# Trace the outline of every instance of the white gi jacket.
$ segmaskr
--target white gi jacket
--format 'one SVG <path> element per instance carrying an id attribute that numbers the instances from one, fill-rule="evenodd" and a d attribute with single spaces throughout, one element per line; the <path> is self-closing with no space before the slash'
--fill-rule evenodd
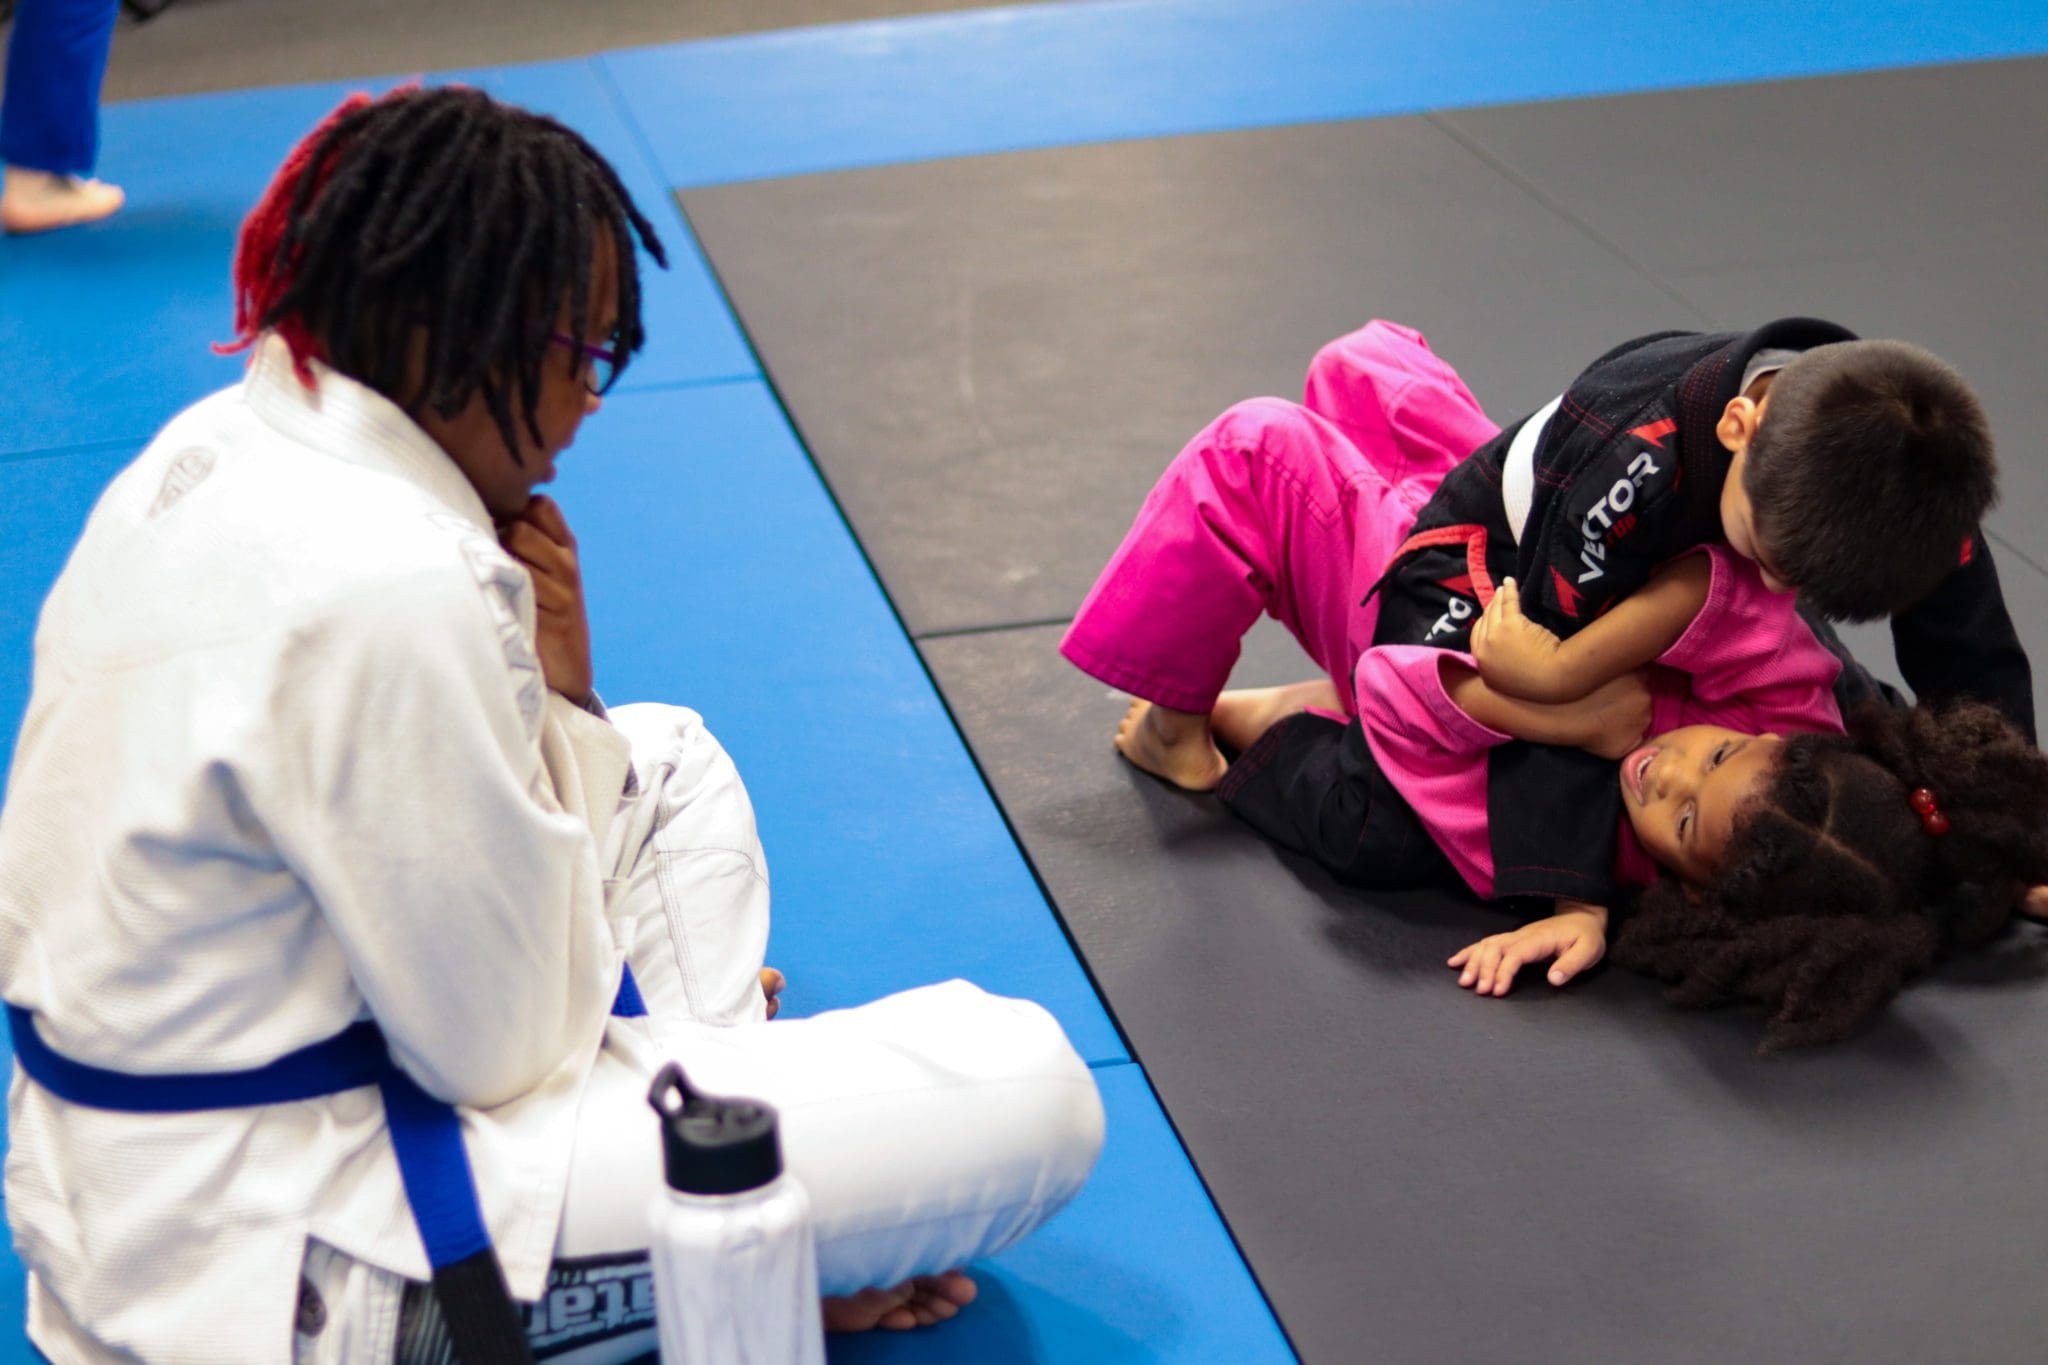
<path id="1" fill-rule="evenodd" d="M 389 401 L 323 368 L 314 391 L 297 380 L 282 342 L 264 339 L 244 381 L 181 414 L 106 491 L 44 609 L 36 638 L 33 692 L 0 819 L 0 996 L 35 1012 L 39 1032 L 64 1057 L 141 1074 L 257 1067 L 374 1013 L 402 1066 L 432 1094 L 458 1104 L 486 1219 L 514 1294 L 539 1296 L 555 1241 L 577 1110 L 624 960 L 606 916 L 597 848 L 628 771 L 624 737 L 546 690 L 533 648 L 534 608 L 526 571 L 499 549 L 486 511 L 453 461 Z M 310 1236 L 381 1268 L 424 1279 L 428 1270 L 373 1089 L 255 1109 L 157 1116 L 83 1110 L 50 1096 L 16 1069 L 9 1096 L 8 1215 L 31 1275 L 31 1333 L 61 1362 L 79 1350 L 66 1321 L 151 1362 L 287 1359 L 301 1263 Z"/>

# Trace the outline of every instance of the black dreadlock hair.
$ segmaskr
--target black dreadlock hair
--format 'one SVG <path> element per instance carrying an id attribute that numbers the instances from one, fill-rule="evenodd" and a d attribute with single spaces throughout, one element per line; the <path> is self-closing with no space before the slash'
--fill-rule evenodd
<path id="1" fill-rule="evenodd" d="M 475 88 L 412 86 L 381 97 L 352 96 L 299 144 L 243 227 L 236 258 L 237 350 L 273 329 L 289 343 L 301 376 L 310 380 L 309 359 L 320 359 L 412 411 L 454 416 L 479 392 L 516 460 L 515 409 L 536 441 L 542 367 L 564 303 L 584 336 L 593 320 L 592 271 L 599 244 L 608 241 L 616 267 L 617 348 L 621 365 L 645 343 L 635 239 L 665 268 L 664 248 L 609 163 L 582 136 L 552 119 L 497 102 Z"/>
<path id="2" fill-rule="evenodd" d="M 1896 708 L 1873 701 L 1850 714 L 1847 736 L 1798 735 L 1784 741 L 1765 790 L 1743 808 L 1713 887 L 1694 893 L 1669 880 L 1647 889 L 1617 927 L 1610 955 L 1619 965 L 1672 982 L 1672 1003 L 1698 1008 L 1747 998 L 1772 1010 L 1761 1051 L 1840 1040 L 1946 950 L 1982 944 L 2005 926 L 2027 887 L 2048 883 L 2048 762 L 1995 709 L 1971 702 L 1946 711 Z M 1931 792 L 1948 824 L 1946 833 L 1932 834 L 1910 800 L 1921 787 Z"/>

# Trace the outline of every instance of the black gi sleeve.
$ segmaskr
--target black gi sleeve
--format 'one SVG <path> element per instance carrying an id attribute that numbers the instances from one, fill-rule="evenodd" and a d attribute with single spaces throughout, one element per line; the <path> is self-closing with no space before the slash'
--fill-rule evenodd
<path id="1" fill-rule="evenodd" d="M 1269 840 L 1314 860 L 1344 882 L 1360 886 L 1409 887 L 1422 886 L 1451 873 L 1450 865 L 1417 815 L 1382 772 L 1355 717 L 1347 723 L 1304 712 L 1273 725 L 1231 765 L 1217 793 L 1227 807 Z"/>
<path id="2" fill-rule="evenodd" d="M 1995 705 L 2020 729 L 2030 743 L 2037 743 L 2030 666 L 2007 612 L 1987 539 L 1980 532 L 1970 539 L 1967 558 L 1926 598 L 1891 621 L 1895 655 L 1902 675 L 1918 698 L 1926 702 L 1968 697 Z"/>
<path id="3" fill-rule="evenodd" d="M 1543 896 L 1606 904 L 1617 898 L 1618 886 L 1615 876 L 1619 823 L 1623 816 L 1616 763 L 1580 750 L 1517 741 L 1493 748 L 1488 757 L 1488 830 L 1494 869 L 1496 899 Z"/>
<path id="4" fill-rule="evenodd" d="M 1669 431 L 1648 423 L 1634 431 L 1613 433 L 1583 422 L 1549 434 L 1538 457 L 1537 494 L 1517 558 L 1525 608 L 1541 625 L 1569 636 L 1615 602 L 1641 587 L 1659 565 L 1690 546 L 1681 530 L 1687 508 L 1680 494 L 1680 458 Z M 1568 421 L 1569 405 L 1552 418 L 1553 426 Z"/>

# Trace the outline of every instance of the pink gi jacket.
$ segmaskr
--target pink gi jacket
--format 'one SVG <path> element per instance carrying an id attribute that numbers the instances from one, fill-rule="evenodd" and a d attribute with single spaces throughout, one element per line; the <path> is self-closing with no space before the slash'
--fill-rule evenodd
<path id="1" fill-rule="evenodd" d="M 1841 666 L 1797 615 L 1793 595 L 1769 592 L 1752 564 L 1720 544 L 1703 547 L 1713 563 L 1708 598 L 1696 620 L 1654 667 L 1652 736 L 1687 725 L 1710 724 L 1750 733 L 1841 732 L 1844 726 L 1831 689 Z M 1356 704 L 1367 742 L 1387 777 L 1407 800 L 1465 881 L 1483 898 L 1493 895 L 1493 864 L 1488 835 L 1487 752 L 1512 738 L 1471 719 L 1449 699 L 1439 669 L 1447 656 L 1471 664 L 1471 655 L 1417 644 L 1373 647 L 1360 658 L 1354 674 Z M 1655 880 L 1656 870 L 1623 818 L 1617 871 L 1623 880 L 1640 885 Z"/>

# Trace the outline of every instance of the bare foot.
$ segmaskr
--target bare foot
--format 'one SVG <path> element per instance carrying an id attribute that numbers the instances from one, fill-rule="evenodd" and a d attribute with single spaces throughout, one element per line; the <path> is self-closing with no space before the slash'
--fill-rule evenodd
<path id="1" fill-rule="evenodd" d="M 779 996 L 786 985 L 786 977 L 778 970 L 771 967 L 764 967 L 759 974 L 760 983 L 766 1000 L 766 1018 L 773 1020 L 779 1011 Z"/>
<path id="2" fill-rule="evenodd" d="M 973 1302 L 979 1292 L 975 1281 L 958 1269 L 936 1275 L 920 1276 L 889 1288 L 870 1288 L 848 1296 L 823 1298 L 824 1327 L 831 1332 L 861 1332 L 879 1328 L 897 1331 L 929 1326 L 955 1317 L 961 1308 Z"/>
<path id="3" fill-rule="evenodd" d="M 1220 783 L 1227 765 L 1209 730 L 1207 716 L 1177 711 L 1140 699 L 1132 702 L 1113 741 L 1117 750 L 1134 765 L 1173 784 L 1192 791 L 1211 791 Z"/>
<path id="4" fill-rule="evenodd" d="M 1223 743 L 1240 752 L 1248 748 L 1268 729 L 1282 719 L 1312 707 L 1333 711 L 1341 710 L 1341 700 L 1334 684 L 1326 677 L 1299 683 L 1265 688 L 1225 691 L 1219 698 L 1211 719 L 1213 734 Z"/>
<path id="5" fill-rule="evenodd" d="M 36 233 L 98 221 L 116 212 L 125 202 L 124 191 L 106 183 L 8 166 L 0 183 L 0 230 L 16 235 Z"/>

